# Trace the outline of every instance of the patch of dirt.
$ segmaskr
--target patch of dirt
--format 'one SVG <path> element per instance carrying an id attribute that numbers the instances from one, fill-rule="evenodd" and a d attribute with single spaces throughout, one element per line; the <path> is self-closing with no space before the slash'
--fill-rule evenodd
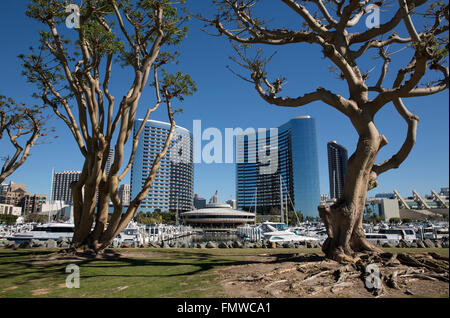
<path id="1" fill-rule="evenodd" d="M 246 298 L 308 298 L 312 297 L 325 298 L 339 297 L 348 298 L 364 298 L 385 297 L 389 298 L 404 297 L 449 297 L 449 281 L 448 258 L 431 253 L 424 255 L 416 255 L 384 253 L 380 255 L 369 255 L 361 256 L 360 260 L 354 264 L 341 264 L 315 254 L 287 254 L 273 255 L 261 254 L 250 258 L 248 264 L 228 267 L 217 270 L 219 276 L 218 281 L 229 297 Z"/>
<path id="2" fill-rule="evenodd" d="M 4 289 L 3 288 L 3 292 L 16 289 L 20 286 L 12 286 Z"/>
<path id="3" fill-rule="evenodd" d="M 47 288 L 42 288 L 44 289 L 40 289 L 34 290 L 32 291 L 32 295 L 35 296 L 48 294 L 51 291 Z"/>

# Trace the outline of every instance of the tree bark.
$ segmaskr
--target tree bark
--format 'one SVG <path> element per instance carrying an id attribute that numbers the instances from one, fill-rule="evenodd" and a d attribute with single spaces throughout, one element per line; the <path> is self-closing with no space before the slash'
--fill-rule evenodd
<path id="1" fill-rule="evenodd" d="M 319 206 L 319 214 L 326 227 L 328 237 L 324 243 L 322 249 L 328 258 L 341 262 L 353 262 L 357 253 L 366 252 L 378 252 L 382 251 L 366 240 L 362 225 L 367 192 L 376 185 L 372 184 L 371 174 L 373 166 L 380 148 L 386 144 L 386 140 L 384 136 L 378 134 L 374 125 L 371 122 L 368 130 L 369 134 L 360 135 L 356 151 L 348 160 L 346 177 L 345 178 L 344 195 L 332 206 Z"/>

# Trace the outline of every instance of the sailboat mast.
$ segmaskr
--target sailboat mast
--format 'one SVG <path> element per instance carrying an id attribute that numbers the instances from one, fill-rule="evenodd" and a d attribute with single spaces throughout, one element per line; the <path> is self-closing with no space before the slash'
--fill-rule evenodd
<path id="1" fill-rule="evenodd" d="M 257 187 L 256 185 L 255 192 L 255 226 L 256 224 L 257 208 Z"/>
<path id="2" fill-rule="evenodd" d="M 288 210 L 289 212 L 288 205 L 288 201 L 286 198 L 286 224 L 288 225 L 289 224 L 288 219 Z"/>
<path id="3" fill-rule="evenodd" d="M 281 223 L 284 223 L 284 219 L 283 202 L 283 196 L 282 183 L 282 179 L 281 179 L 282 177 L 280 173 L 280 205 L 281 219 Z"/>
<path id="4" fill-rule="evenodd" d="M 50 217 L 51 211 L 53 208 L 53 186 L 54 172 L 54 168 L 52 167 L 51 183 L 50 200 L 50 206 L 48 212 L 48 223 L 50 223 Z"/>

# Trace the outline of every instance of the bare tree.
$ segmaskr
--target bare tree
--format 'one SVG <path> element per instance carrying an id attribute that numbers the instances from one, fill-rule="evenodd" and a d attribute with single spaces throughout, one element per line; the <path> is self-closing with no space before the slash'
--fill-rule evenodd
<path id="1" fill-rule="evenodd" d="M 4 153 L 6 147 L 2 149 L 2 160 L 4 160 L 0 173 L 0 184 L 20 167 L 24 164 L 30 153 L 31 148 L 36 145 L 39 137 L 45 135 L 45 130 L 44 125 L 46 118 L 42 114 L 42 107 L 37 106 L 29 107 L 25 104 L 19 105 L 11 98 L 0 95 L 0 141 L 6 135 L 13 149 L 13 154 L 9 155 Z"/>
<path id="2" fill-rule="evenodd" d="M 281 0 L 279 6 L 293 11 L 304 24 L 297 30 L 271 28 L 266 21 L 255 16 L 256 9 L 262 0 L 213 0 L 218 12 L 215 18 L 197 17 L 204 21 L 220 35 L 224 35 L 230 40 L 237 53 L 232 59 L 251 74 L 250 79 L 233 71 L 237 75 L 253 84 L 259 95 L 268 103 L 284 107 L 297 107 L 320 101 L 336 109 L 349 118 L 359 137 L 356 150 L 349 158 L 343 196 L 333 206 L 318 206 L 319 214 L 327 229 L 328 237 L 323 246 L 326 256 L 339 261 L 354 261 L 354 253 L 379 250 L 365 239 L 362 223 L 367 191 L 376 187 L 379 174 L 398 167 L 408 156 L 415 143 L 418 117 L 410 112 L 402 99 L 434 94 L 448 89 L 449 78 L 448 63 L 448 4 L 434 2 L 421 13 L 423 20 L 431 19 L 431 23 L 418 31 L 412 20 L 426 0 L 399 0 L 397 5 L 385 1 L 353 0 L 311 0 L 307 1 Z M 280 46 L 294 43 L 314 44 L 321 47 L 324 57 L 332 63 L 331 67 L 348 86 L 348 97 L 322 87 L 298 97 L 284 97 L 278 96 L 286 79 L 281 77 L 270 81 L 265 67 L 271 58 L 264 58 L 260 45 Z M 379 132 L 374 122 L 374 118 L 378 111 L 391 102 L 400 116 L 406 121 L 408 128 L 406 139 L 397 153 L 383 163 L 374 164 L 380 149 L 387 144 L 387 138 Z M 351 29 L 367 14 L 377 9 L 383 9 L 383 15 L 391 15 L 387 22 L 360 32 Z M 362 68 L 362 58 L 372 50 L 376 50 L 383 63 L 379 74 L 374 82 Z M 389 84 L 386 76 L 395 52 L 389 52 L 389 47 L 395 45 L 412 54 L 408 63 L 404 65 L 398 60 L 393 83 Z M 430 70 L 437 71 L 439 80 L 422 84 L 423 77 Z M 312 58 L 300 55 L 291 65 L 296 65 Z M 258 46 L 257 55 L 250 57 L 248 52 L 254 44 Z M 408 31 L 403 37 L 398 34 L 402 24 Z"/>
<path id="3" fill-rule="evenodd" d="M 158 77 L 158 72 L 164 64 L 175 62 L 178 53 L 171 48 L 177 46 L 187 34 L 187 27 L 182 26 L 188 17 L 179 15 L 176 6 L 185 1 L 151 0 L 130 1 L 126 0 L 87 0 L 68 16 L 66 0 L 32 0 L 25 14 L 45 24 L 49 31 L 40 31 L 40 43 L 39 52 L 20 56 L 23 61 L 24 75 L 40 89 L 37 95 L 65 122 L 74 138 L 85 160 L 79 180 L 71 186 L 73 198 L 75 230 L 71 247 L 77 251 L 88 250 L 100 253 L 123 230 L 133 217 L 142 200 L 146 197 L 160 165 L 161 160 L 168 150 L 175 128 L 173 99 L 182 101 L 184 96 L 192 94 L 196 87 L 190 76 L 178 72 L 175 76 L 165 71 L 162 81 Z M 155 156 L 152 168 L 141 190 L 131 201 L 126 211 L 118 195 L 118 186 L 130 169 L 133 161 L 142 130 L 151 113 L 157 110 L 161 103 L 165 103 L 168 118 L 171 125 L 162 151 Z M 126 90 L 118 103 L 109 88 L 114 66 L 120 64 L 129 70 L 132 80 L 122 79 L 122 85 Z M 141 125 L 133 134 L 132 130 L 142 95 L 148 83 L 154 87 L 155 104 L 148 108 Z M 131 152 L 121 172 L 124 161 L 124 145 L 132 138 Z M 114 157 L 107 176 L 105 167 L 109 152 L 114 147 Z M 111 199 L 114 207 L 112 215 L 108 218 L 108 206 Z M 74 27 L 71 31 L 66 28 L 67 19 Z"/>

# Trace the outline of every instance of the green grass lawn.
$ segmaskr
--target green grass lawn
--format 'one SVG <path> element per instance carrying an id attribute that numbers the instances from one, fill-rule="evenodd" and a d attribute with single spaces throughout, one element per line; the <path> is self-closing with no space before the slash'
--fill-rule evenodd
<path id="1" fill-rule="evenodd" d="M 286 253 L 314 253 L 321 254 L 320 249 L 161 249 L 118 249 L 123 254 L 122 258 L 75 261 L 55 261 L 47 262 L 46 259 L 57 250 L 20 249 L 14 250 L 0 249 L 0 297 L 163 297 L 190 298 L 195 297 L 224 297 L 225 295 L 219 284 L 215 282 L 216 275 L 214 270 L 227 266 L 243 264 L 249 261 L 250 256 L 263 253 L 279 254 Z M 68 275 L 65 271 L 67 265 L 72 263 L 78 265 L 80 270 L 80 288 L 67 288 L 65 283 Z M 433 251 L 446 256 L 450 255 L 448 249 L 386 249 L 386 251 L 405 252 L 415 253 Z M 41 262 L 34 262 L 37 258 Z"/>

